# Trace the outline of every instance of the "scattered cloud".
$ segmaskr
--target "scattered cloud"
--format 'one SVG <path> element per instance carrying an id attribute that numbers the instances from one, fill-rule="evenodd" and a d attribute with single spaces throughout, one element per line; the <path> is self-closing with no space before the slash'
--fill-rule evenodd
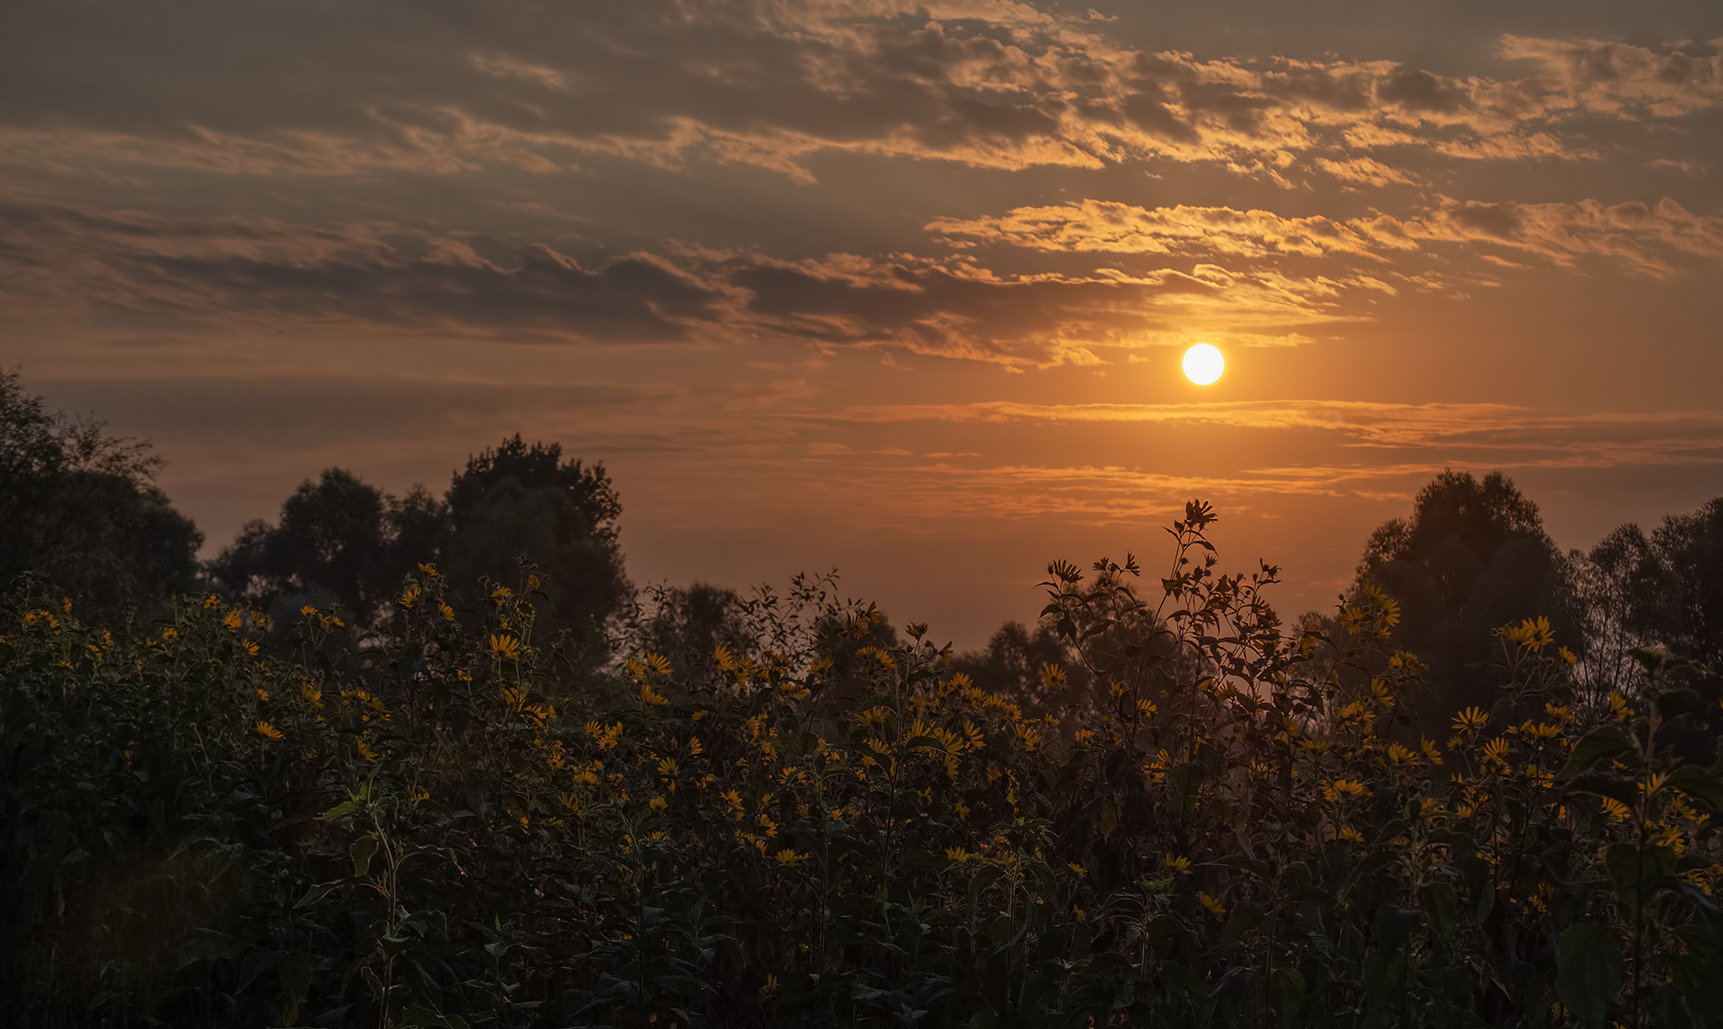
<path id="1" fill-rule="evenodd" d="M 1723 97 L 1723 53 L 1718 42 L 1655 48 L 1581 39 L 1505 35 L 1500 55 L 1532 66 L 1522 78 L 1457 77 L 1388 60 L 1215 57 L 1139 49 L 1113 37 L 1113 23 L 1014 3 L 721 2 L 610 4 L 519 9 L 508 18 L 481 16 L 476 0 L 410 23 L 336 5 L 308 7 L 264 32 L 248 8 L 208 1 L 184 4 L 171 17 L 113 8 L 100 15 L 105 32 L 90 32 L 89 13 L 41 3 L 13 27 L 1 78 L 0 161 L 64 173 L 102 163 L 174 167 L 242 175 L 339 175 L 385 170 L 458 177 L 491 166 L 551 174 L 596 153 L 678 168 L 697 158 L 754 166 L 812 182 L 811 157 L 833 151 L 954 162 L 986 168 L 1097 167 L 1135 161 L 1204 163 L 1282 182 L 1316 171 L 1373 188 L 1416 186 L 1428 177 L 1407 164 L 1438 157 L 1497 160 L 1592 158 L 1599 151 L 1568 124 L 1582 115 L 1637 122 L 1674 119 L 1715 108 Z M 208 88 L 244 68 L 243 91 Z M 111 100 L 121 80 L 134 96 Z"/>
<path id="2" fill-rule="evenodd" d="M 1669 197 L 1652 204 L 1634 201 L 1610 205 L 1591 198 L 1575 203 L 1479 203 L 1440 198 L 1434 207 L 1399 217 L 1385 214 L 1342 220 L 1322 216 L 1288 217 L 1264 210 L 1181 206 L 1150 208 L 1089 199 L 1073 204 L 1018 208 L 1000 216 L 971 219 L 937 218 L 925 227 L 931 232 L 964 240 L 1058 251 L 1203 255 L 1245 258 L 1342 256 L 1384 263 L 1389 257 L 1445 244 L 1463 244 L 1482 249 L 1487 258 L 1494 249 L 1536 256 L 1563 267 L 1584 256 L 1614 257 L 1638 272 L 1658 276 L 1673 275 L 1678 259 L 1713 261 L 1723 258 L 1723 217 L 1694 214 Z"/>

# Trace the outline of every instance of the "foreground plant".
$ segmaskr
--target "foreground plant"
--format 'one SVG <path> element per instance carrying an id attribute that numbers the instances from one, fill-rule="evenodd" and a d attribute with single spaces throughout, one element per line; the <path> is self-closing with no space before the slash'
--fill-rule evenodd
<path id="1" fill-rule="evenodd" d="M 873 608 L 835 602 L 827 580 L 799 580 L 785 597 L 758 594 L 708 650 L 666 652 L 665 620 L 646 610 L 609 643 L 614 665 L 593 673 L 587 643 L 539 632 L 544 583 L 530 569 L 457 612 L 442 573 L 425 565 L 405 581 L 391 617 L 362 633 L 314 606 L 273 631 L 295 640 L 287 659 L 258 648 L 267 620 L 213 597 L 182 601 L 173 621 L 124 638 L 99 633 L 38 592 L 14 597 L 0 639 L 2 1003 L 29 1025 L 159 1022 L 421 1025 L 1133 1024 L 1696 1026 L 1723 1022 L 1723 920 L 1717 907 L 1719 771 L 1681 762 L 1668 739 L 1697 706 L 1678 661 L 1642 651 L 1638 684 L 1588 707 L 1572 693 L 1573 657 L 1536 618 L 1501 628 L 1498 699 L 1459 712 L 1444 740 L 1412 734 L 1423 662 L 1388 648 L 1399 607 L 1380 591 L 1363 590 L 1328 623 L 1286 628 L 1263 597 L 1277 569 L 1223 574 L 1206 535 L 1215 512 L 1194 502 L 1176 524 L 1169 573 L 1144 592 L 1137 561 L 1051 566 L 1045 619 L 1067 647 L 1028 693 L 1004 693 L 964 676 L 920 624 L 897 636 Z"/>

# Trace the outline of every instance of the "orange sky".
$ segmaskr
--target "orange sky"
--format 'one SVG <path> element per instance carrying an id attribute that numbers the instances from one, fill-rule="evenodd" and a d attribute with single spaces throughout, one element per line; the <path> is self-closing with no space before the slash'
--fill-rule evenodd
<path id="1" fill-rule="evenodd" d="M 635 581 L 750 583 L 838 565 L 846 589 L 971 646 L 1006 618 L 1030 619 L 1045 562 L 1136 551 L 1153 570 L 1167 551 L 1162 526 L 1194 495 L 1216 503 L 1224 564 L 1281 563 L 1285 614 L 1330 603 L 1369 534 L 1440 468 L 1503 469 L 1539 504 L 1559 545 L 1584 548 L 1621 520 L 1653 521 L 1723 494 L 1723 274 L 1723 9 L 1711 2 L 1445 4 L 1417 14 L 1357 3 L 1160 5 L 864 0 L 270 5 L 22 0 L 0 15 L 0 360 L 56 406 L 91 412 L 154 442 L 169 463 L 161 484 L 218 546 L 331 463 L 396 492 L 419 480 L 440 489 L 466 455 L 518 430 L 608 466 L 624 500 L 623 543 Z M 1227 351 L 1228 375 L 1203 389 L 1178 374 L 1181 350 L 1199 340 Z"/>

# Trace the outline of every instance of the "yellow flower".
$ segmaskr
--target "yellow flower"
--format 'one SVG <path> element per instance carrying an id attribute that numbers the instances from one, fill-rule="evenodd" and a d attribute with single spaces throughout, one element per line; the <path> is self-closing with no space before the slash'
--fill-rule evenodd
<path id="1" fill-rule="evenodd" d="M 691 756 L 698 756 L 702 754 L 704 749 L 702 744 L 698 737 L 691 737 L 688 744 L 688 751 Z"/>
<path id="2" fill-rule="evenodd" d="M 1609 698 L 1612 714 L 1617 720 L 1626 721 L 1631 717 L 1632 711 L 1625 698 L 1619 691 L 1611 691 Z"/>
<path id="3" fill-rule="evenodd" d="M 970 860 L 971 856 L 967 850 L 961 847 L 953 847 L 945 849 L 945 856 L 950 860 L 959 864 L 964 863 Z"/>
<path id="4" fill-rule="evenodd" d="M 1168 854 L 1163 858 L 1163 865 L 1182 875 L 1190 875 L 1191 863 L 1187 857 Z"/>
<path id="5" fill-rule="evenodd" d="M 1458 713 L 1454 718 L 1452 723 L 1456 732 L 1466 733 L 1481 730 L 1486 724 L 1489 718 L 1488 714 L 1479 707 L 1471 706 Z"/>
<path id="6" fill-rule="evenodd" d="M 642 683 L 640 689 L 640 695 L 643 702 L 650 706 L 663 706 L 669 703 L 667 699 L 653 690 L 651 685 Z"/>
<path id="7" fill-rule="evenodd" d="M 1507 760 L 1508 742 L 1505 737 L 1496 737 L 1485 744 L 1483 758 L 1485 763 L 1497 765 L 1503 770 L 1507 770 Z"/>
<path id="8" fill-rule="evenodd" d="M 518 659 L 521 651 L 521 641 L 512 635 L 504 634 L 489 636 L 490 649 L 493 656 L 511 660 Z"/>
<path id="9" fill-rule="evenodd" d="M 1350 826 L 1343 826 L 1339 832 L 1339 838 L 1346 841 L 1363 843 L 1363 836 L 1358 830 Z"/>
<path id="10" fill-rule="evenodd" d="M 1600 799 L 1603 810 L 1614 822 L 1626 822 L 1632 815 L 1631 809 L 1624 803 L 1614 798 L 1606 797 Z"/>
<path id="11" fill-rule="evenodd" d="M 317 608 L 311 605 L 305 605 L 300 608 L 299 613 L 303 616 L 311 617 L 317 615 Z"/>
<path id="12" fill-rule="evenodd" d="M 1066 670 L 1057 664 L 1048 663 L 1041 668 L 1041 677 L 1043 685 L 1047 690 L 1062 691 L 1068 688 L 1068 682 Z"/>
<path id="13" fill-rule="evenodd" d="M 1553 631 L 1546 617 L 1540 616 L 1535 619 L 1525 619 L 1517 626 L 1503 627 L 1500 631 L 1501 635 L 1522 647 L 1537 653 L 1554 641 Z"/>
<path id="14" fill-rule="evenodd" d="M 1321 789 L 1325 799 L 1334 802 L 1344 797 L 1362 797 L 1368 792 L 1365 786 L 1359 781 L 1347 779 L 1341 779 L 1322 785 Z"/>
<path id="15" fill-rule="evenodd" d="M 662 796 L 653 796 L 649 802 L 649 807 L 655 810 L 665 810 L 669 806 L 666 798 Z"/>
<path id="16" fill-rule="evenodd" d="M 222 625 L 231 632 L 236 632 L 242 627 L 243 621 L 243 617 L 239 611 L 231 609 L 224 615 Z"/>
<path id="17" fill-rule="evenodd" d="M 440 602 L 438 606 L 439 613 L 445 621 L 451 623 L 455 621 L 455 613 L 452 607 L 446 602 Z"/>
<path id="18" fill-rule="evenodd" d="M 1199 890 L 1196 895 L 1200 904 L 1212 913 L 1218 916 L 1224 915 L 1225 909 L 1219 900 L 1204 891 Z"/>
<path id="19" fill-rule="evenodd" d="M 368 746 L 366 742 L 363 738 L 355 738 L 357 752 L 368 762 L 372 762 L 376 761 L 378 757 L 378 753 Z"/>
<path id="20" fill-rule="evenodd" d="M 212 609 L 220 606 L 222 602 L 220 595 L 211 593 L 205 599 L 202 605 L 205 610 Z"/>
<path id="21" fill-rule="evenodd" d="M 776 852 L 775 859 L 780 866 L 796 867 L 804 863 L 808 860 L 809 855 L 799 853 L 791 848 L 784 848 Z"/>
<path id="22" fill-rule="evenodd" d="M 271 741 L 278 741 L 284 738 L 284 734 L 269 722 L 259 720 L 255 726 L 255 731 L 264 738 Z"/>
<path id="23" fill-rule="evenodd" d="M 499 585 L 493 589 L 490 595 L 491 599 L 499 606 L 512 596 L 512 592 L 509 588 Z"/>
<path id="24" fill-rule="evenodd" d="M 410 610 L 415 606 L 421 594 L 421 590 L 415 587 L 405 591 L 396 601 L 402 607 Z"/>
<path id="25" fill-rule="evenodd" d="M 255 689 L 260 700 L 267 702 L 270 698 L 270 693 L 265 689 L 260 687 Z"/>

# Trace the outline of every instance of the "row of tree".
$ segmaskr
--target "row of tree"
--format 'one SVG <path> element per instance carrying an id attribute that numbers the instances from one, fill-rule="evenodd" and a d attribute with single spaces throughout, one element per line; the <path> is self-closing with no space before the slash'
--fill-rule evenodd
<path id="1" fill-rule="evenodd" d="M 620 503 L 603 465 L 563 459 L 559 444 L 527 443 L 518 435 L 470 459 L 440 498 L 420 486 L 397 498 L 336 467 L 299 485 L 274 522 L 254 521 L 212 561 L 198 563 L 202 536 L 152 482 L 161 462 L 142 444 L 107 436 L 98 423 L 48 413 L 11 372 L 0 375 L 0 580 L 35 571 L 77 599 L 84 618 L 112 623 L 159 614 L 172 594 L 213 587 L 236 599 L 273 612 L 279 625 L 304 604 L 335 608 L 360 625 L 372 624 L 392 611 L 403 577 L 421 563 L 434 563 L 477 604 L 491 576 L 513 583 L 522 559 L 541 572 L 541 625 L 572 630 L 601 654 L 605 624 L 631 610 L 678 663 L 708 660 L 716 642 L 747 639 L 758 599 L 713 586 L 654 591 L 643 608 L 634 605 L 618 542 Z M 1540 615 L 1576 657 L 1575 679 L 1595 700 L 1627 682 L 1632 649 L 1660 645 L 1706 669 L 1723 669 L 1723 497 L 1647 532 L 1630 522 L 1587 551 L 1561 552 L 1545 531 L 1537 508 L 1504 475 L 1445 471 L 1418 493 L 1409 517 L 1385 522 L 1367 541 L 1348 603 L 1368 585 L 1389 595 L 1400 607 L 1393 643 L 1424 658 L 1427 684 L 1407 731 L 1441 737 L 1454 709 L 1490 705 L 1500 680 L 1493 629 Z M 1097 673 L 1073 663 L 1057 626 L 1007 623 L 980 652 L 959 656 L 958 665 L 978 681 L 1043 704 L 1067 704 L 1095 690 Z M 1156 624 L 1113 619 L 1107 624 L 1121 656 L 1153 649 Z M 1716 709 L 1719 678 L 1700 670 L 1708 708 Z M 1102 574 L 1125 580 L 1138 572 L 1130 561 Z M 883 619 L 875 631 L 884 639 L 896 635 Z"/>
<path id="2" fill-rule="evenodd" d="M 595 640 L 631 594 L 618 542 L 619 500 L 603 465 L 563 459 L 558 443 L 526 443 L 518 434 L 470 459 L 440 499 L 419 485 L 401 497 L 392 496 L 343 469 L 330 468 L 285 499 L 278 520 L 249 522 L 236 541 L 206 563 L 197 559 L 204 535 L 172 506 L 153 480 L 161 462 L 145 444 L 105 434 L 102 424 L 46 411 L 41 397 L 26 393 L 15 371 L 0 376 L 0 585 L 28 572 L 42 577 L 74 599 L 84 620 L 114 625 L 163 616 L 173 595 L 212 589 L 273 614 L 278 625 L 305 604 L 337 610 L 358 625 L 371 625 L 391 611 L 405 575 L 424 562 L 446 570 L 453 582 L 469 585 L 467 600 L 482 602 L 476 591 L 492 576 L 514 583 L 522 559 L 540 570 L 541 624 Z"/>

